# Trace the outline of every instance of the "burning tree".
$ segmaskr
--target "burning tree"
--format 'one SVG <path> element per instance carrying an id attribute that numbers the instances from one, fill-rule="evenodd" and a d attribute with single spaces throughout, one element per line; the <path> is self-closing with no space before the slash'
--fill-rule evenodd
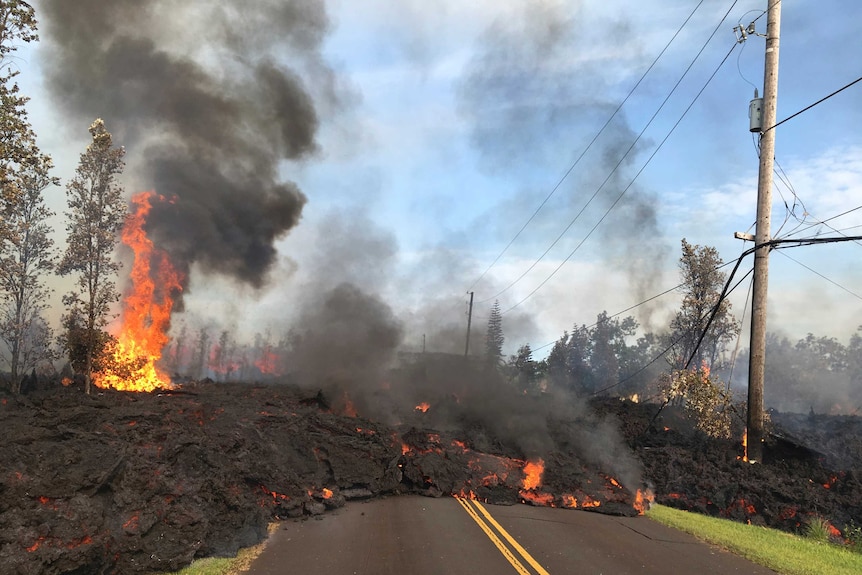
<path id="1" fill-rule="evenodd" d="M 94 360 L 101 347 L 103 328 L 108 322 L 111 305 L 119 299 L 115 278 L 121 266 L 112 257 L 118 239 L 117 235 L 124 223 L 128 210 L 122 196 L 123 189 L 115 180 L 124 168 L 124 148 L 113 146 L 112 137 L 100 118 L 89 127 L 93 140 L 82 155 L 74 179 L 67 185 L 68 217 L 67 230 L 67 245 L 58 269 L 62 275 L 77 274 L 79 291 L 73 291 L 63 297 L 64 304 L 69 308 L 69 317 L 76 316 L 81 319 L 82 338 L 77 343 L 83 347 L 82 367 L 85 375 L 85 390 L 89 395 Z M 67 352 L 72 351 L 68 330 L 63 342 Z"/>

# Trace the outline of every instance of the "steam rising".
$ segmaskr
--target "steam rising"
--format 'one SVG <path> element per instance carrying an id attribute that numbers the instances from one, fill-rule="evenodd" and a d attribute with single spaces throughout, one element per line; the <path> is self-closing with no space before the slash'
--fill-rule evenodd
<path id="1" fill-rule="evenodd" d="M 170 200 L 153 206 L 147 232 L 186 274 L 195 265 L 257 288 L 263 286 L 278 255 L 274 243 L 297 224 L 306 198 L 299 189 L 280 175 L 284 162 L 306 160 L 318 150 L 319 107 L 338 107 L 338 90 L 331 71 L 321 62 L 321 41 L 329 26 L 322 2 L 261 0 L 242 4 L 225 0 L 181 2 L 126 0 L 45 2 L 47 82 L 59 106 L 80 126 L 100 116 L 140 161 L 136 176 Z M 326 233 L 311 251 L 314 264 L 302 271 L 309 280 L 298 297 L 284 304 L 295 316 L 289 356 L 291 375 L 309 390 L 322 389 L 334 401 L 346 390 L 363 415 L 388 421 L 423 400 L 435 401 L 429 420 L 436 426 L 476 430 L 477 447 L 495 451 L 494 441 L 507 442 L 529 458 L 567 447 L 555 444 L 554 421 L 580 419 L 585 423 L 567 431 L 570 447 L 616 468 L 628 485 L 636 485 L 637 467 L 608 423 L 590 418 L 574 397 L 553 395 L 526 396 L 493 370 L 482 370 L 456 354 L 410 363 L 389 383 L 389 369 L 405 337 L 405 327 L 381 294 L 398 283 L 389 265 L 398 251 L 393 238 L 358 210 L 325 219 Z M 461 95 L 462 111 L 471 118 L 475 145 L 484 152 L 490 167 L 524 165 L 536 161 L 559 168 L 572 154 L 557 147 L 563 132 L 590 125 L 592 116 L 609 110 L 586 80 L 591 64 L 559 72 L 567 56 L 567 35 L 579 27 L 568 17 L 548 7 L 530 11 L 522 29 L 499 23 L 486 32 L 481 53 L 471 65 Z M 649 202 L 632 198 L 625 217 L 636 215 L 640 226 L 627 225 L 629 241 L 643 246 L 643 236 L 654 233 L 655 219 Z M 436 348 L 458 353 L 464 344 L 463 333 L 430 306 L 424 310 L 446 342 Z M 598 165 L 605 167 L 632 131 L 622 122 L 611 130 L 615 142 L 606 144 Z M 452 284 L 454 258 L 442 257 L 433 263 L 442 283 Z M 513 318 L 506 335 L 534 329 L 526 317 Z M 423 277 L 426 300 L 437 296 Z M 485 327 L 479 318 L 473 331 L 480 339 Z M 652 276 L 640 268 L 636 274 L 644 281 Z M 173 29 L 189 21 L 193 30 Z"/>
<path id="2" fill-rule="evenodd" d="M 611 88 L 607 65 L 608 57 L 617 58 L 618 38 L 626 37 L 624 21 L 586 27 L 579 17 L 580 5 L 545 2 L 522 5 L 518 17 L 501 17 L 485 31 L 460 89 L 460 110 L 471 128 L 472 139 L 490 172 L 515 171 L 522 179 L 526 173 L 534 183 L 535 191 L 527 202 L 516 200 L 515 213 L 501 221 L 520 220 L 539 203 L 616 109 L 619 97 Z M 636 302 L 654 293 L 660 279 L 661 265 L 669 249 L 660 239 L 654 197 L 632 185 L 585 247 L 598 246 L 601 256 L 613 263 L 620 262 Z M 558 191 L 542 218 L 530 224 L 537 237 L 532 244 L 545 246 L 579 212 L 627 152 L 637 136 L 621 113 L 617 115 Z M 558 258 L 567 256 L 631 182 L 637 146 L 625 158 L 587 210 L 567 234 L 568 244 L 558 246 Z M 651 311 L 641 305 L 641 323 L 649 327 Z M 574 256 L 583 257 L 584 249 Z"/>
<path id="3" fill-rule="evenodd" d="M 320 1 L 273 2 L 263 1 L 241 6 L 233 2 L 140 2 L 136 0 L 84 0 L 73 2 L 46 2 L 42 8 L 47 54 L 46 79 L 58 105 L 80 126 L 100 116 L 142 163 L 137 168 L 139 179 L 173 201 L 154 206 L 147 230 L 158 246 L 168 250 L 176 266 L 187 273 L 193 263 L 259 288 L 277 257 L 273 242 L 297 224 L 306 199 L 297 186 L 280 178 L 281 161 L 306 159 L 317 150 L 318 116 L 312 94 L 296 68 L 322 70 L 318 50 L 329 24 Z M 272 50 L 286 43 L 291 49 L 292 64 L 272 58 Z M 180 23 L 193 22 L 192 29 L 171 30 Z M 181 44 L 194 38 L 195 46 Z"/>

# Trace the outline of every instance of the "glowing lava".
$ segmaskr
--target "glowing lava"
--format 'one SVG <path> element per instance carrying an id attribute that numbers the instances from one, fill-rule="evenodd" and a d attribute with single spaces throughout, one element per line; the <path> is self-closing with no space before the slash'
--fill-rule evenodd
<path id="1" fill-rule="evenodd" d="M 523 470 L 525 475 L 522 485 L 525 490 L 530 490 L 541 486 L 541 478 L 544 471 L 544 462 L 541 458 L 534 461 L 528 461 L 525 465 Z"/>
<path id="2" fill-rule="evenodd" d="M 134 251 L 134 261 L 130 275 L 132 289 L 124 296 L 121 317 L 122 326 L 113 353 L 111 369 L 103 373 L 94 374 L 94 383 L 101 388 L 109 387 L 126 391 L 152 391 L 159 388 L 171 388 L 172 384 L 168 375 L 156 366 L 169 339 L 167 332 L 169 327 L 174 295 L 182 290 L 182 275 L 176 271 L 165 252 L 155 247 L 144 231 L 146 219 L 151 209 L 151 200 L 166 201 L 163 197 L 151 191 L 137 194 L 131 199 L 134 210 L 129 216 L 122 231 L 122 241 Z"/>
<path id="3" fill-rule="evenodd" d="M 426 402 L 422 402 L 417 405 L 413 408 L 417 411 L 420 411 L 424 413 L 427 412 L 430 407 L 430 404 Z"/>

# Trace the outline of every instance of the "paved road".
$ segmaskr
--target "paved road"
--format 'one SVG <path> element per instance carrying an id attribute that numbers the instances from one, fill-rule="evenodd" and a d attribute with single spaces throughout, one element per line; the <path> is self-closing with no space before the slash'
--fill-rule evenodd
<path id="1" fill-rule="evenodd" d="M 497 575 L 628 574 L 651 575 L 685 574 L 708 575 L 766 575 L 774 572 L 700 542 L 688 535 L 665 527 L 642 517 L 622 518 L 581 511 L 533 507 L 522 505 L 508 507 L 483 505 L 452 498 L 393 497 L 364 503 L 352 502 L 345 508 L 317 519 L 283 523 L 248 572 L 253 575 L 319 574 L 324 575 Z"/>

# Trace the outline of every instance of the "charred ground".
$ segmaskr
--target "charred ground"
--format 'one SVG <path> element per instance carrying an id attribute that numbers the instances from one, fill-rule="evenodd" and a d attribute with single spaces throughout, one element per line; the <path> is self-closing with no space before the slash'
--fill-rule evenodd
<path id="1" fill-rule="evenodd" d="M 482 418 L 450 417 L 440 426 L 439 413 L 456 410 L 457 397 L 438 397 L 426 410 L 413 409 L 389 425 L 346 414 L 331 393 L 314 393 L 287 385 L 220 384 L 208 382 L 187 385 L 175 391 L 147 394 L 103 391 L 89 397 L 74 388 L 57 388 L 22 396 L 2 395 L 0 402 L 4 431 L 0 453 L 0 563 L 9 574 L 143 573 L 176 569 L 198 556 L 229 554 L 263 539 L 270 520 L 307 517 L 344 505 L 346 500 L 409 492 L 437 496 L 464 492 L 497 504 L 527 503 L 577 507 L 609 513 L 636 514 L 636 488 L 595 454 L 586 453 L 576 427 L 613 424 L 643 472 L 640 481 L 652 487 L 659 503 L 796 531 L 813 515 L 825 517 L 838 527 L 862 523 L 862 427 L 858 417 L 772 415 L 775 428 L 766 447 L 767 465 L 743 463 L 740 442 L 711 440 L 695 432 L 678 413 L 667 409 L 653 422 L 657 406 L 609 398 L 595 399 L 569 419 L 549 415 L 547 429 L 554 446 L 544 452 L 541 484 L 527 489 L 524 466 L 538 459 L 493 430 Z"/>

